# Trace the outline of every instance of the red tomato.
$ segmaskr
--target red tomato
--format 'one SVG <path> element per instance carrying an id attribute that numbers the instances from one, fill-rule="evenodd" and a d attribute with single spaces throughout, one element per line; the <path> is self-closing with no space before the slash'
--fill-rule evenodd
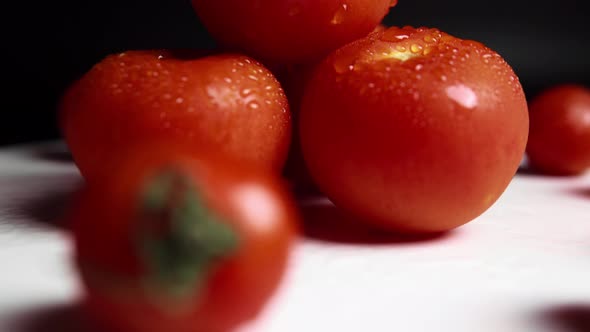
<path id="1" fill-rule="evenodd" d="M 86 308 L 96 317 L 111 326 L 126 332 L 198 331 L 212 332 L 227 331 L 239 324 L 256 316 L 278 285 L 283 275 L 294 236 L 296 213 L 291 201 L 274 178 L 217 159 L 198 157 L 176 147 L 155 145 L 149 148 L 136 150 L 118 165 L 118 171 L 112 174 L 108 181 L 90 183 L 76 200 L 69 216 L 73 229 L 76 247 L 76 262 L 87 290 Z"/>
<path id="2" fill-rule="evenodd" d="M 345 2 L 338 0 L 305 0 L 301 1 L 283 0 L 192 0 L 193 6 L 201 20 L 212 35 L 224 45 L 242 50 L 262 59 L 290 63 L 300 63 L 318 59 L 344 44 L 366 35 L 378 25 L 391 7 L 396 4 L 397 0 L 349 0 Z"/>
<path id="3" fill-rule="evenodd" d="M 399 232 L 441 232 L 457 227 L 473 219 L 488 209 L 504 191 L 514 175 L 523 156 L 528 134 L 527 104 L 519 80 L 510 67 L 497 53 L 474 41 L 464 41 L 434 29 L 405 27 L 388 29 L 348 45 L 331 54 L 317 69 L 307 86 L 300 115 L 300 134 L 305 159 L 317 184 L 336 204 L 376 226 Z"/>
<path id="4" fill-rule="evenodd" d="M 283 167 L 289 147 L 291 131 L 291 120 L 286 97 L 276 78 L 256 61 L 242 55 L 219 55 L 195 59 L 167 51 L 136 51 L 110 56 L 97 65 L 70 89 L 63 99 L 61 113 L 63 134 L 81 171 L 87 178 L 91 178 L 109 168 L 109 164 L 119 155 L 119 148 L 137 144 L 148 139 L 152 140 L 165 139 L 170 142 L 189 143 L 197 151 L 207 147 L 213 147 L 241 162 L 252 163 L 266 169 L 273 169 L 279 172 Z"/>
<path id="5" fill-rule="evenodd" d="M 571 174 L 579 174 L 590 168 L 590 90 L 582 86 L 570 85 L 563 85 L 547 90 L 535 98 L 530 105 L 530 115 L 531 125 L 527 152 L 531 166 L 545 173 L 566 175 Z"/>

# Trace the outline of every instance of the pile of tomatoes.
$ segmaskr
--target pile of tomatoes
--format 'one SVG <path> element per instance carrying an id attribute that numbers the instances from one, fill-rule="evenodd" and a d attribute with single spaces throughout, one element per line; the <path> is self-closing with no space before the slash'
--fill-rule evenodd
<path id="1" fill-rule="evenodd" d="M 218 51 L 178 50 L 131 51 L 106 57 L 66 91 L 61 106 L 61 129 L 86 183 L 68 213 L 75 237 L 77 265 L 87 290 L 86 306 L 94 316 L 121 331 L 229 331 L 258 314 L 281 281 L 299 225 L 297 205 L 289 189 L 318 190 L 366 226 L 397 233 L 433 233 L 447 231 L 467 223 L 486 211 L 504 192 L 521 163 L 529 135 L 529 115 L 525 95 L 516 74 L 498 53 L 475 41 L 463 40 L 434 28 L 384 27 L 378 25 L 396 1 L 387 0 L 305 1 L 277 0 L 192 0 L 196 13 L 221 46 Z M 540 169 L 558 173 L 580 173 L 590 165 L 590 98 L 586 90 L 567 88 L 552 93 L 532 106 L 530 161 Z M 564 98 L 575 105 L 555 112 Z"/>

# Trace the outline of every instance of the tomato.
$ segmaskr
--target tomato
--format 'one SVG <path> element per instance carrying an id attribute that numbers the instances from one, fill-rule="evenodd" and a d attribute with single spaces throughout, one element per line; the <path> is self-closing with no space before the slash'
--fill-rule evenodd
<path id="1" fill-rule="evenodd" d="M 291 120 L 286 97 L 276 78 L 265 68 L 254 60 L 242 55 L 215 55 L 196 59 L 173 51 L 134 51 L 107 57 L 71 87 L 64 97 L 61 106 L 61 126 L 67 143 L 79 168 L 86 178 L 92 178 L 105 171 L 118 157 L 121 148 L 147 140 L 165 139 L 169 142 L 190 143 L 196 151 L 211 146 L 241 162 L 251 163 L 265 169 L 272 169 L 279 173 L 284 164 L 290 143 Z"/>
<path id="2" fill-rule="evenodd" d="M 273 177 L 212 157 L 198 157 L 186 150 L 167 145 L 153 144 L 133 151 L 118 164 L 116 172 L 106 181 L 89 183 L 75 200 L 68 217 L 74 233 L 77 265 L 87 292 L 86 309 L 101 321 L 126 332 L 199 331 L 213 332 L 230 330 L 237 325 L 256 316 L 281 282 L 293 241 L 297 215 L 291 201 Z"/>
<path id="3" fill-rule="evenodd" d="M 560 85 L 543 92 L 530 103 L 530 117 L 531 125 L 527 150 L 529 161 L 533 167 L 543 172 L 551 174 L 570 175 L 579 174 L 590 168 L 590 90 L 584 87 L 575 85 Z"/>
<path id="4" fill-rule="evenodd" d="M 372 225 L 396 232 L 440 232 L 452 229 L 470 221 L 488 209 L 504 191 L 515 173 L 523 156 L 528 134 L 528 119 L 526 99 L 518 79 L 509 65 L 496 53 L 478 42 L 462 40 L 435 29 L 404 27 L 395 27 L 352 43 L 334 52 L 317 69 L 307 85 L 301 110 L 300 127 L 301 142 L 305 159 L 313 176 L 320 188 L 336 204 Z"/>
<path id="5" fill-rule="evenodd" d="M 345 2 L 338 0 L 327 0 L 323 1 L 311 0 L 294 1 L 290 0 L 192 0 L 192 4 L 202 22 L 212 35 L 224 45 L 246 52 L 258 58 L 287 63 L 301 63 L 321 58 L 340 46 L 366 35 L 378 25 L 391 7 L 398 2 L 394 0 L 349 0 Z"/>

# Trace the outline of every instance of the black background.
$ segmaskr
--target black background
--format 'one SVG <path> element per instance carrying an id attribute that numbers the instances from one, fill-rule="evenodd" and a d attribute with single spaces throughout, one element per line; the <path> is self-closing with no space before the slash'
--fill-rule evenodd
<path id="1" fill-rule="evenodd" d="M 211 48 L 215 45 L 192 12 L 189 0 L 95 1 L 66 0 L 48 1 L 33 0 L 1 5 L 2 56 L 3 102 L 0 120 L 0 144 L 40 140 L 60 137 L 56 122 L 56 105 L 65 88 L 107 54 L 130 49 L 169 48 Z M 488 1 L 466 0 L 400 0 L 385 21 L 389 25 L 405 25 L 437 27 L 458 37 L 479 40 L 503 55 L 519 75 L 529 99 L 545 88 L 558 83 L 572 82 L 590 86 L 590 48 L 588 44 L 590 31 L 585 25 L 590 16 L 584 0 L 538 0 Z"/>

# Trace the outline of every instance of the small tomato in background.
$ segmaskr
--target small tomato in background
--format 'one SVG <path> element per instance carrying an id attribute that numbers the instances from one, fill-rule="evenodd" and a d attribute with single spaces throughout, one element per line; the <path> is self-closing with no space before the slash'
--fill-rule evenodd
<path id="1" fill-rule="evenodd" d="M 516 172 L 523 156 L 528 134 L 528 116 L 526 99 L 517 76 L 500 55 L 478 42 L 462 40 L 435 29 L 406 27 L 402 28 L 393 27 L 352 43 L 334 52 L 320 64 L 306 87 L 300 114 L 300 131 L 303 153 L 312 175 L 321 190 L 336 204 L 370 224 L 390 231 L 415 233 L 447 231 L 468 222 L 487 210 L 502 194 Z"/>
<path id="2" fill-rule="evenodd" d="M 83 77 L 71 87 L 62 100 L 61 109 L 61 126 L 65 139 L 82 174 L 89 180 L 119 157 L 121 149 L 146 141 L 166 140 L 172 144 L 190 145 L 195 152 L 205 149 L 213 148 L 240 162 L 251 163 L 259 167 L 279 173 L 285 162 L 291 138 L 291 118 L 286 96 L 275 77 L 264 67 L 252 59 L 241 55 L 218 55 L 196 58 L 171 51 L 133 51 L 110 56 L 95 66 Z"/>
<path id="3" fill-rule="evenodd" d="M 255 317 L 264 306 L 281 281 L 293 242 L 297 220 L 296 210 L 283 188 L 274 178 L 224 160 L 207 157 L 194 157 L 192 153 L 178 148 L 154 144 L 132 152 L 118 164 L 117 170 L 105 181 L 89 183 L 75 200 L 68 217 L 73 229 L 76 252 L 76 262 L 86 289 L 85 308 L 95 317 L 113 327 L 127 332 L 198 331 L 215 332 L 228 331 L 240 324 Z"/>
<path id="4" fill-rule="evenodd" d="M 196 13 L 214 38 L 224 45 L 247 53 L 261 59 L 291 64 L 314 61 L 328 54 L 333 50 L 345 44 L 368 34 L 380 23 L 389 10 L 398 1 L 386 0 L 349 0 L 345 2 L 338 0 L 329 0 L 325 1 L 309 0 L 296 1 L 290 0 L 228 0 L 224 1 L 212 0 L 191 0 Z"/>
<path id="5" fill-rule="evenodd" d="M 527 149 L 528 160 L 532 167 L 543 173 L 562 175 L 572 175 L 579 174 L 590 168 L 590 90 L 582 86 L 572 85 L 562 85 L 554 87 L 543 92 L 532 100 L 529 107 L 530 115 L 530 131 Z"/>

